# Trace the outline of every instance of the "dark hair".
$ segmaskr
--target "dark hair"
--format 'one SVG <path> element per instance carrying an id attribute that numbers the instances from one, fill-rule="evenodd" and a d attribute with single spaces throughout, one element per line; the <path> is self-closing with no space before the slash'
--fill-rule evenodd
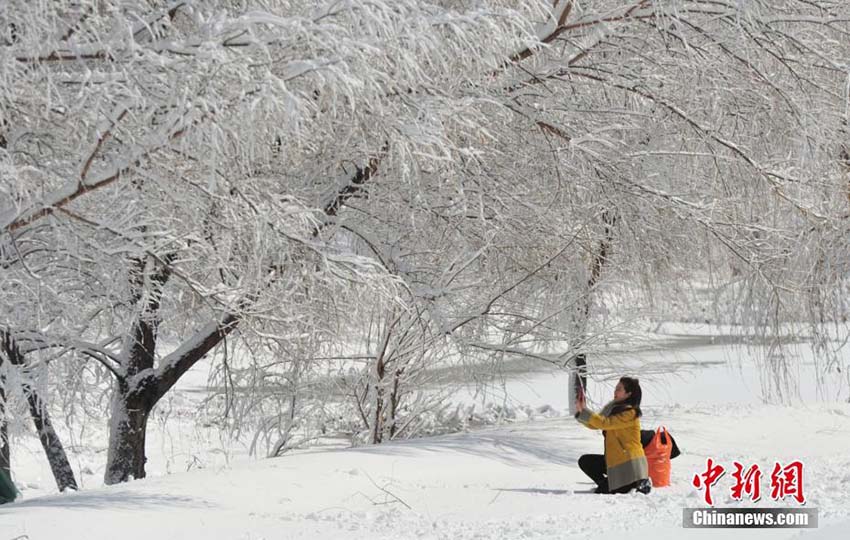
<path id="1" fill-rule="evenodd" d="M 642 417 L 642 413 L 640 406 L 642 395 L 641 387 L 637 378 L 623 377 L 618 381 L 622 384 L 625 391 L 630 394 L 627 398 L 617 403 L 613 408 L 610 416 L 618 414 L 630 409 L 634 410 L 637 418 Z"/>

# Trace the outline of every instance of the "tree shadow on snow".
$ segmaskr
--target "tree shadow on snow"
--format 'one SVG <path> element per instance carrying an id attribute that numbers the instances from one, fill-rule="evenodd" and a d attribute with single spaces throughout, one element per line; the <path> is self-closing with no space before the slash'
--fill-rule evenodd
<path id="1" fill-rule="evenodd" d="M 496 488 L 495 491 L 502 492 L 512 492 L 527 493 L 549 495 L 570 495 L 574 493 L 572 490 L 548 489 L 538 488 Z"/>
<path id="2" fill-rule="evenodd" d="M 82 492 L 53 495 L 18 501 L 0 506 L 0 515 L 13 512 L 17 509 L 46 507 L 51 508 L 82 509 L 103 509 L 108 508 L 117 509 L 144 510 L 158 507 L 181 508 L 208 508 L 215 506 L 208 501 L 182 496 L 151 494 L 144 494 L 128 491 L 100 491 L 96 492 Z"/>
<path id="3" fill-rule="evenodd" d="M 487 458 L 514 465 L 527 465 L 529 456 L 550 464 L 576 466 L 578 457 L 585 452 L 581 450 L 592 438 L 586 429 L 577 429 L 563 421 L 547 423 L 545 427 L 540 425 L 526 424 L 516 427 L 487 428 L 472 432 L 390 442 L 378 445 L 366 446 L 337 450 L 345 452 L 359 452 L 402 456 L 420 454 L 424 452 L 444 453 L 448 451 Z M 536 433 L 537 429 L 544 433 Z M 552 430 L 557 434 L 552 436 Z"/>

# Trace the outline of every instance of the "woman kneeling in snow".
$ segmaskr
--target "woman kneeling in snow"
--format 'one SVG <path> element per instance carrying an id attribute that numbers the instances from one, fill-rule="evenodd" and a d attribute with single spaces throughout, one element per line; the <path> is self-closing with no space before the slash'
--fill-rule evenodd
<path id="1" fill-rule="evenodd" d="M 648 465 L 641 442 L 640 431 L 640 404 L 642 394 L 638 379 L 626 377 L 622 377 L 614 390 L 614 400 L 605 405 L 599 414 L 585 408 L 585 395 L 581 394 L 576 402 L 576 419 L 590 429 L 601 429 L 605 438 L 604 455 L 594 454 L 581 455 L 578 462 L 580 467 L 598 486 L 594 493 L 626 493 L 634 489 L 644 494 L 649 493 L 651 486 L 648 473 Z"/>

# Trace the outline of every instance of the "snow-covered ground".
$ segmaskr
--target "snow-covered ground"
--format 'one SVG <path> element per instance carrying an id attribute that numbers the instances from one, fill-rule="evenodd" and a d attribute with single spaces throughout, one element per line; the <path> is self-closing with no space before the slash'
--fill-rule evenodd
<path id="1" fill-rule="evenodd" d="M 850 406 L 844 398 L 817 396 L 811 385 L 803 385 L 800 399 L 786 405 L 762 403 L 756 366 L 744 349 L 693 343 L 674 352 L 648 349 L 637 354 L 612 356 L 611 381 L 592 384 L 590 396 L 597 405 L 609 397 L 617 370 L 639 372 L 644 386 L 644 427 L 668 426 L 685 453 L 673 462 L 673 486 L 642 495 L 599 496 L 589 493 L 592 485 L 575 464 L 580 454 L 601 451 L 601 437 L 566 416 L 566 376 L 554 370 L 514 374 L 488 393 L 488 400 L 508 404 L 513 411 L 535 411 L 547 405 L 562 416 L 518 421 L 465 433 L 360 448 L 303 451 L 274 459 L 253 461 L 211 436 L 205 428 L 175 430 L 177 414 L 166 424 L 153 424 L 149 446 L 151 478 L 113 487 L 100 486 L 100 470 L 84 476 L 84 489 L 76 494 L 50 495 L 50 473 L 38 459 L 37 445 L 18 453 L 16 481 L 24 487 L 21 501 L 0 507 L 0 540 L 56 538 L 114 539 L 187 538 L 207 539 L 338 538 L 459 538 L 780 538 L 829 539 L 846 538 L 850 517 Z M 769 473 L 774 461 L 803 460 L 806 507 L 819 508 L 819 529 L 682 529 L 682 508 L 703 506 L 702 494 L 690 485 L 691 476 L 704 470 L 708 456 L 730 469 L 733 461 L 759 464 L 763 472 L 761 507 L 796 507 L 794 500 L 777 503 L 769 498 Z M 749 505 L 730 500 L 731 472 L 713 488 L 716 507 Z M 82 468 L 93 468 L 104 455 L 71 452 Z M 802 354 L 803 376 L 811 367 L 811 358 Z"/>

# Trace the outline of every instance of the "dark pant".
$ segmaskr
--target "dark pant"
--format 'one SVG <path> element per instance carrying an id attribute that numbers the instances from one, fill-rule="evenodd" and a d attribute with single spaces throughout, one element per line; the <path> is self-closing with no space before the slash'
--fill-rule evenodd
<path id="1" fill-rule="evenodd" d="M 578 464 L 582 471 L 596 483 L 598 487 L 596 493 L 627 493 L 636 487 L 637 482 L 620 487 L 612 491 L 608 488 L 607 469 L 604 455 L 594 454 L 589 454 L 580 456 Z"/>

